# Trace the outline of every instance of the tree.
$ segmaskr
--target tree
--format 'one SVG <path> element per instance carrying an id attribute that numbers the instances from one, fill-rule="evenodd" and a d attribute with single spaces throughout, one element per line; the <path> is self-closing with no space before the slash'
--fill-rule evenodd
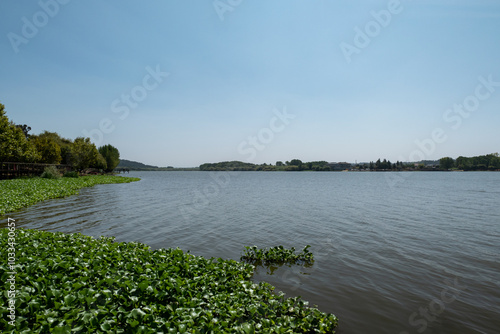
<path id="1" fill-rule="evenodd" d="M 59 145 L 54 139 L 50 137 L 46 137 L 32 136 L 30 141 L 33 142 L 37 150 L 41 155 L 39 162 L 51 164 L 57 164 L 61 163 L 62 159 L 61 154 L 61 149 Z"/>
<path id="2" fill-rule="evenodd" d="M 298 166 L 302 165 L 302 161 L 298 159 L 292 159 L 289 164 L 293 166 Z"/>
<path id="3" fill-rule="evenodd" d="M 283 166 L 284 165 L 282 161 L 277 161 L 276 164 L 276 166 Z"/>
<path id="4" fill-rule="evenodd" d="M 5 106 L 0 103 L 0 161 L 23 162 L 35 162 L 40 159 L 40 155 L 37 151 L 33 144 L 28 141 L 22 129 L 15 126 L 15 124 L 10 121 L 6 115 Z"/>
<path id="5" fill-rule="evenodd" d="M 439 160 L 439 164 L 441 169 L 448 170 L 454 166 L 455 162 L 453 158 L 449 157 L 444 157 Z"/>
<path id="6" fill-rule="evenodd" d="M 118 149 L 109 144 L 99 147 L 98 151 L 102 156 L 105 159 L 107 167 L 105 169 L 106 172 L 112 172 L 120 162 L 120 155 Z"/>
<path id="7" fill-rule="evenodd" d="M 289 166 L 296 166 L 299 171 L 303 169 L 303 164 L 301 160 L 297 159 L 292 159 L 289 164 L 291 165 Z M 294 169 L 295 171 L 295 168 Z"/>
<path id="8" fill-rule="evenodd" d="M 463 156 L 459 156 L 456 160 L 456 167 L 463 170 L 469 170 L 471 165 L 470 160 L 469 158 Z"/>
<path id="9" fill-rule="evenodd" d="M 97 159 L 95 163 L 92 167 L 96 168 L 100 170 L 107 170 L 107 166 L 106 159 L 100 154 L 98 154 Z"/>
<path id="10" fill-rule="evenodd" d="M 493 153 L 492 156 L 491 160 L 490 160 L 488 168 L 491 169 L 500 169 L 500 158 L 498 153 Z"/>
<path id="11" fill-rule="evenodd" d="M 28 138 L 31 136 L 28 133 L 31 129 L 32 128 L 25 124 L 23 125 L 16 125 L 16 127 L 20 128 L 23 132 L 26 138 Z"/>
<path id="12" fill-rule="evenodd" d="M 106 167 L 104 158 L 102 158 L 95 145 L 96 144 L 91 143 L 89 138 L 78 137 L 74 141 L 71 146 L 71 163 L 76 170 L 82 170 L 88 168 L 94 168 L 105 169 Z"/>

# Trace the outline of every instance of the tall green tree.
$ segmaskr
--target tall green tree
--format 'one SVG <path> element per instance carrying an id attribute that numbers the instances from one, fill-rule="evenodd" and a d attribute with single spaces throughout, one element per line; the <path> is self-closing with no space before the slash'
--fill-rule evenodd
<path id="1" fill-rule="evenodd" d="M 41 137 L 37 136 L 33 136 L 30 139 L 31 142 L 33 142 L 37 150 L 41 155 L 39 162 L 51 164 L 60 164 L 62 160 L 61 152 L 61 148 L 57 142 L 53 138 L 44 136 Z"/>
<path id="2" fill-rule="evenodd" d="M 28 141 L 22 129 L 16 126 L 13 122 L 9 121 L 5 111 L 5 106 L 0 103 L 0 161 L 9 162 L 35 162 L 40 159 L 40 155 L 33 144 Z"/>
<path id="3" fill-rule="evenodd" d="M 96 147 L 95 144 L 91 143 L 90 138 L 77 137 L 74 141 L 71 146 L 70 152 L 71 154 L 71 163 L 76 170 L 82 170 L 87 168 L 91 168 L 106 169 L 106 162 L 102 156 L 101 156 Z"/>
<path id="4" fill-rule="evenodd" d="M 301 160 L 299 159 L 292 159 L 289 164 L 293 166 L 301 166 L 303 164 Z"/>
<path id="5" fill-rule="evenodd" d="M 44 132 L 36 136 L 36 137 L 41 138 L 47 138 L 53 141 L 59 145 L 61 152 L 61 159 L 62 157 L 61 163 L 66 164 L 71 164 L 71 152 L 72 140 L 61 137 L 58 133 L 54 132 L 44 131 Z M 30 136 L 33 137 L 35 136 Z"/>
<path id="6" fill-rule="evenodd" d="M 25 124 L 22 125 L 18 124 L 20 125 L 16 125 L 16 127 L 20 128 L 23 132 L 26 138 L 28 138 L 31 136 L 28 134 L 31 129 L 31 127 L 29 127 L 29 126 Z"/>
<path id="7" fill-rule="evenodd" d="M 451 168 L 455 165 L 455 162 L 453 158 L 449 157 L 444 157 L 439 160 L 439 165 L 441 169 L 447 170 Z"/>
<path id="8" fill-rule="evenodd" d="M 102 156 L 105 159 L 107 167 L 105 169 L 106 172 L 112 172 L 120 162 L 120 155 L 118 149 L 109 144 L 99 147 L 98 151 Z"/>
<path id="9" fill-rule="evenodd" d="M 498 153 L 494 153 L 493 155 L 492 153 L 492 157 L 489 163 L 489 169 L 500 169 L 500 157 Z"/>

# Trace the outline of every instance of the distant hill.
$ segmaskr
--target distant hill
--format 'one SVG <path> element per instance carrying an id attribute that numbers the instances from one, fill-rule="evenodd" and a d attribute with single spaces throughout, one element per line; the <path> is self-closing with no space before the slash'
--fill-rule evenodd
<path id="1" fill-rule="evenodd" d="M 125 159 L 120 159 L 120 162 L 116 168 L 117 170 L 121 168 L 130 169 L 128 170 L 135 171 L 197 171 L 200 169 L 197 167 L 189 168 L 175 168 L 171 166 L 164 167 L 160 167 L 149 165 L 144 164 L 139 162 L 127 160 Z"/>
<path id="2" fill-rule="evenodd" d="M 155 169 L 159 168 L 157 166 L 147 165 L 139 162 L 122 159 L 120 159 L 120 163 L 118 164 L 117 168 L 121 168 L 138 169 Z"/>

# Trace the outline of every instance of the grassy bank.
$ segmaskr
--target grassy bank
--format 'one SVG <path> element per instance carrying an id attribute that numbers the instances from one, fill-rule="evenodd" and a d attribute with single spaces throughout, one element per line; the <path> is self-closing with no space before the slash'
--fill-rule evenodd
<path id="1" fill-rule="evenodd" d="M 4 333 L 20 333 L 27 330 L 31 333 L 183 333 L 333 333 L 337 323 L 336 317 L 308 307 L 300 298 L 286 298 L 273 292 L 273 287 L 265 283 L 255 284 L 250 281 L 253 271 L 253 266 L 232 260 L 210 259 L 195 256 L 177 249 L 161 249 L 152 251 L 148 246 L 138 243 L 115 243 L 112 237 L 96 239 L 79 234 L 65 234 L 23 229 L 16 229 L 15 233 L 16 251 L 15 265 L 11 268 L 8 263 L 7 256 L 0 257 L 0 268 L 2 291 L 11 290 L 8 271 L 16 271 L 15 321 L 9 325 L 8 294 L 0 294 L 0 327 Z M 8 228 L 0 229 L 0 249 L 8 249 Z"/>
<path id="2" fill-rule="evenodd" d="M 137 178 L 124 177 L 118 176 L 100 175 L 98 176 L 85 176 L 77 178 L 66 178 L 54 179 L 34 178 L 24 179 L 4 180 L 0 181 L 0 214 L 5 214 L 36 203 L 44 200 L 69 196 L 78 193 L 81 188 L 93 186 L 99 184 L 126 183 L 140 180 Z"/>

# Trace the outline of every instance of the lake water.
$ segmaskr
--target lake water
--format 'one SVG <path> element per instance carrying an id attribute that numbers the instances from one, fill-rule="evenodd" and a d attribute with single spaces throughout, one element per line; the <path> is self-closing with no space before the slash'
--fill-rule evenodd
<path id="1" fill-rule="evenodd" d="M 237 259 L 246 245 L 265 247 L 280 245 L 300 249 L 309 243 L 316 260 L 312 267 L 258 268 L 255 281 L 265 280 L 290 296 L 300 296 L 323 311 L 336 314 L 340 320 L 339 333 L 500 333 L 500 173 L 474 172 L 440 173 L 436 172 L 398 173 L 342 172 L 329 173 L 311 172 L 131 172 L 130 176 L 141 177 L 142 181 L 129 184 L 103 185 L 81 190 L 80 195 L 44 202 L 9 215 L 21 226 L 51 231 L 76 232 L 94 236 L 115 236 L 118 241 L 139 241 L 156 248 L 179 247 L 196 255 Z"/>

